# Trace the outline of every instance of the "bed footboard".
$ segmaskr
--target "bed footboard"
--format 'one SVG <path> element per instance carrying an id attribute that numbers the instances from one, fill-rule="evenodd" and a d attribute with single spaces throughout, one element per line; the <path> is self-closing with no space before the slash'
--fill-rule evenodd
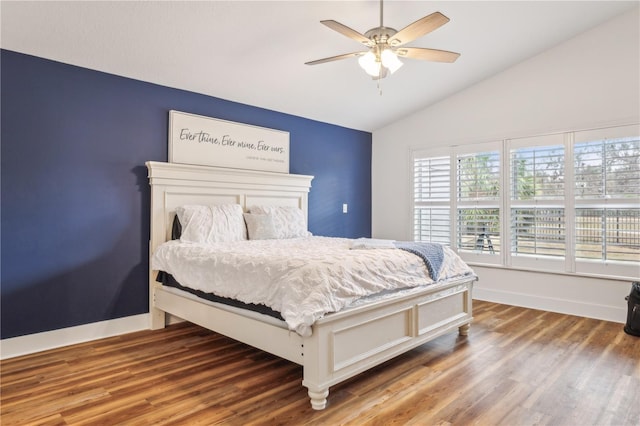
<path id="1" fill-rule="evenodd" d="M 315 324 L 312 336 L 304 341 L 304 374 L 303 385 L 308 388 L 312 407 L 317 410 L 325 408 L 329 387 L 418 346 L 441 335 L 452 331 L 458 328 L 460 335 L 466 336 L 472 319 L 472 304 L 471 293 L 473 278 L 469 278 L 464 282 L 459 281 L 438 286 L 407 298 L 380 303 L 330 315 Z"/>

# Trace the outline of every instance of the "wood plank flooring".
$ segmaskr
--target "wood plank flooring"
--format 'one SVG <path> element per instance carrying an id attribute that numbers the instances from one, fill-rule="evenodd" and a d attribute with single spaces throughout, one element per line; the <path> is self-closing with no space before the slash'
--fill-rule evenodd
<path id="1" fill-rule="evenodd" d="M 330 389 L 328 407 L 323 411 L 311 410 L 305 387 L 301 387 L 302 367 L 186 322 L 156 331 L 145 331 L 6 360 L 1 363 L 0 423 L 4 425 L 207 425 L 211 424 L 370 425 L 640 425 L 640 338 L 624 334 L 621 324 L 478 301 L 474 305 L 474 322 L 466 339 L 452 332 Z"/>

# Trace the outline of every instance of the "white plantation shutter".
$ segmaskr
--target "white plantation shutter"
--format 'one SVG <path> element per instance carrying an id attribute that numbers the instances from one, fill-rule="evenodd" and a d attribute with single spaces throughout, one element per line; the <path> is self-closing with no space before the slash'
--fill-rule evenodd
<path id="1" fill-rule="evenodd" d="M 510 252 L 512 257 L 531 256 L 563 259 L 565 255 L 566 249 L 565 206 L 565 148 L 563 142 L 563 135 L 549 135 L 533 138 L 526 138 L 509 141 L 510 149 L 509 161 L 510 171 L 509 179 L 510 185 Z"/>
<path id="2" fill-rule="evenodd" d="M 575 196 L 575 249 L 578 271 L 592 272 L 601 265 L 611 263 L 610 270 L 629 269 L 629 265 L 640 260 L 640 132 L 637 125 L 628 127 L 604 129 L 576 133 L 574 150 Z M 636 274 L 639 270 L 635 266 Z"/>
<path id="3" fill-rule="evenodd" d="M 433 201 L 444 201 L 448 202 L 450 199 L 450 158 L 446 156 L 444 157 L 420 158 L 414 159 L 414 197 L 416 201 L 424 202 Z"/>
<path id="4" fill-rule="evenodd" d="M 552 146 L 532 146 L 516 148 L 512 148 L 510 152 L 511 186 L 511 200 L 560 200 L 564 198 L 564 145 L 554 145 Z M 559 138 L 548 138 L 553 141 Z"/>
<path id="5" fill-rule="evenodd" d="M 491 208 L 487 207 L 481 208 L 470 208 L 457 208 L 458 218 L 457 225 L 458 249 L 465 251 L 472 251 L 480 253 L 496 254 L 500 252 L 499 209 L 498 207 Z"/>
<path id="6" fill-rule="evenodd" d="M 458 154 L 457 158 L 458 170 L 457 168 L 458 201 L 462 202 L 489 201 L 495 201 L 499 199 L 500 175 L 500 154 L 498 150 L 492 151 L 463 154 Z"/>
<path id="7" fill-rule="evenodd" d="M 576 143 L 574 148 L 575 186 L 575 192 L 576 198 L 586 200 L 590 199 L 595 200 L 606 198 L 637 199 L 640 186 L 640 138 L 627 137 L 610 140 L 593 141 Z"/>
<path id="8" fill-rule="evenodd" d="M 459 150 L 456 156 L 456 186 L 457 224 L 456 229 L 457 247 L 460 252 L 468 252 L 463 256 L 468 260 L 477 257 L 495 256 L 500 253 L 501 247 L 500 215 L 501 159 L 499 143 L 488 143 Z M 466 151 L 472 149 L 471 153 Z"/>
<path id="9" fill-rule="evenodd" d="M 565 220 L 563 208 L 536 207 L 529 208 L 523 207 L 511 209 L 511 256 L 528 255 L 563 257 L 565 256 Z"/>
<path id="10" fill-rule="evenodd" d="M 627 208 L 623 209 L 609 208 L 576 208 L 576 258 L 581 259 L 590 259 L 594 260 L 627 262 L 640 260 L 640 208 Z"/>
<path id="11" fill-rule="evenodd" d="M 420 241 L 435 242 L 450 245 L 450 229 L 451 219 L 450 196 L 451 191 L 450 162 L 450 156 L 422 157 L 418 155 L 414 160 L 414 241 Z"/>
<path id="12" fill-rule="evenodd" d="M 450 230 L 451 210 L 448 208 L 438 208 L 421 206 L 415 208 L 414 221 L 414 240 L 418 241 L 435 242 L 447 245 L 450 245 Z"/>
<path id="13" fill-rule="evenodd" d="M 640 276 L 640 124 L 584 131 L 560 133 L 459 146 L 413 151 L 413 233 L 415 241 L 430 241 L 448 244 L 467 262 L 563 273 L 627 278 Z"/>

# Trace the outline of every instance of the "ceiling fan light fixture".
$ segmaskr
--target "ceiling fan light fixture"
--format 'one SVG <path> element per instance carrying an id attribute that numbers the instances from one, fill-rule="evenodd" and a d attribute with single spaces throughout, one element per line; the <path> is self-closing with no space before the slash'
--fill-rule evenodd
<path id="1" fill-rule="evenodd" d="M 366 73 L 373 77 L 377 77 L 380 75 L 381 63 L 376 57 L 376 55 L 371 51 L 370 51 L 360 57 L 358 61 L 360 65 Z"/>
<path id="2" fill-rule="evenodd" d="M 304 63 L 308 65 L 314 65 L 348 58 L 359 57 L 359 64 L 368 75 L 378 81 L 397 71 L 404 64 L 398 57 L 448 63 L 454 62 L 460 55 L 459 53 L 435 49 L 414 47 L 400 47 L 437 29 L 449 22 L 449 18 L 439 12 L 435 12 L 421 18 L 398 31 L 393 28 L 383 26 L 383 0 L 380 0 L 380 26 L 371 29 L 363 34 L 345 25 L 333 20 L 324 20 L 320 22 L 329 28 L 367 47 L 369 51 L 362 51 L 333 56 Z"/>
<path id="3" fill-rule="evenodd" d="M 399 59 L 395 53 L 390 49 L 384 49 L 381 54 L 381 59 L 382 65 L 389 70 L 392 74 L 400 68 L 404 64 Z"/>

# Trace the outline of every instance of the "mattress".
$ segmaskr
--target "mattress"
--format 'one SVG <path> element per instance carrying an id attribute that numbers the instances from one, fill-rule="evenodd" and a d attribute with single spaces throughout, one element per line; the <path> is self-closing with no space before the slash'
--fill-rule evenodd
<path id="1" fill-rule="evenodd" d="M 365 298 L 379 294 L 431 285 L 436 282 L 431 278 L 424 262 L 419 256 L 396 248 L 353 250 L 353 240 L 315 236 L 280 240 L 239 241 L 209 244 L 184 243 L 178 240 L 166 242 L 159 246 L 152 256 L 152 269 L 169 273 L 184 287 L 247 303 L 264 305 L 281 314 L 290 329 L 303 336 L 311 335 L 311 325 L 326 314 L 339 311 Z M 473 275 L 473 271 L 450 248 L 444 247 L 444 255 L 438 283 Z"/>
<path id="2" fill-rule="evenodd" d="M 284 321 L 282 315 L 278 312 L 262 304 L 250 303 L 245 303 L 235 299 L 219 296 L 215 294 L 202 291 L 183 286 L 170 274 L 163 271 L 159 271 L 156 280 L 165 286 L 174 288 L 191 294 L 199 298 L 225 305 L 269 316 L 278 320 Z"/>

